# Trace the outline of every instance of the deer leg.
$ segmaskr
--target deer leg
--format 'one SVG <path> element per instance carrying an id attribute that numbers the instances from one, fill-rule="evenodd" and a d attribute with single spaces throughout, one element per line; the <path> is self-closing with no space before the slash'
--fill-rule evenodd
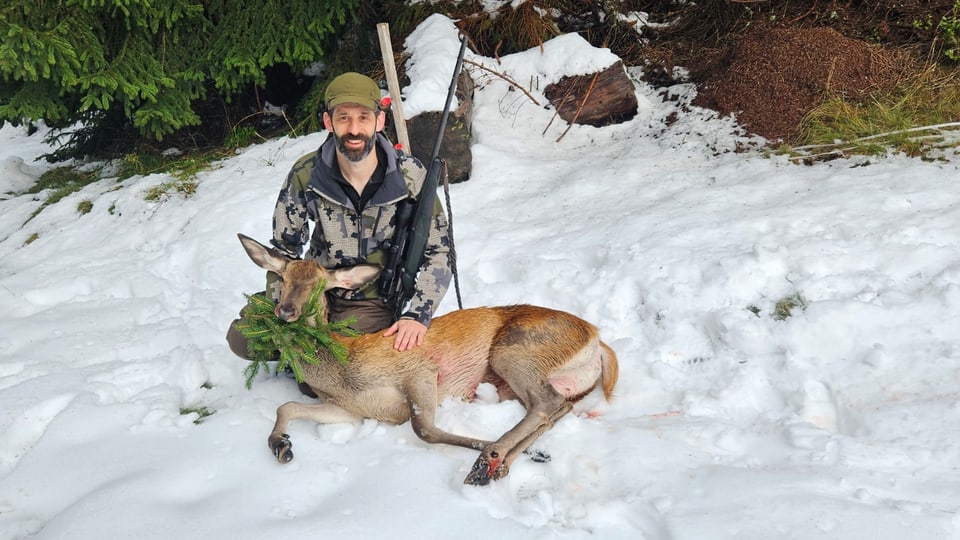
<path id="1" fill-rule="evenodd" d="M 530 445 L 545 432 L 552 428 L 555 423 L 572 409 L 573 403 L 567 400 L 564 405 L 555 412 L 548 422 L 529 435 L 509 451 L 507 457 L 503 460 L 508 466 L 516 458 L 517 454 L 522 453 L 527 454 L 532 461 L 542 463 L 549 462 L 551 459 L 549 454 L 543 451 L 535 450 L 529 450 Z M 507 475 L 505 470 L 501 477 Z"/>
<path id="2" fill-rule="evenodd" d="M 280 406 L 277 410 L 276 421 L 273 429 L 268 438 L 268 446 L 280 463 L 287 463 L 293 459 L 292 444 L 286 430 L 290 421 L 300 419 L 309 419 L 321 424 L 334 423 L 349 423 L 359 421 L 362 417 L 349 412 L 338 406 L 327 403 L 317 403 L 307 404 L 295 402 L 289 402 Z"/>
<path id="3" fill-rule="evenodd" d="M 497 480 L 507 475 L 512 461 L 539 437 L 553 426 L 556 421 L 570 411 L 572 405 L 544 379 L 536 390 L 531 392 L 520 392 L 527 409 L 527 414 L 517 425 L 494 442 L 484 447 L 481 453 L 463 483 L 474 485 L 486 485 L 492 480 Z"/>
<path id="4" fill-rule="evenodd" d="M 539 463 L 546 463 L 551 461 L 551 456 L 547 452 L 539 450 L 530 450 L 530 446 L 544 433 L 553 427 L 557 421 L 569 412 L 573 406 L 573 402 L 568 400 L 563 407 L 557 410 L 549 420 L 549 421 L 528 436 L 510 450 L 504 460 L 507 466 L 521 453 L 525 454 L 533 461 Z M 506 476 L 507 470 L 504 470 L 503 474 L 498 477 Z"/>
<path id="5" fill-rule="evenodd" d="M 492 443 L 488 441 L 456 435 L 445 431 L 436 426 L 435 417 L 437 402 L 437 391 L 436 384 L 431 381 L 418 381 L 407 387 L 406 392 L 411 412 L 411 425 L 416 435 L 425 442 L 432 444 L 446 444 L 468 448 L 476 450 L 480 450 Z"/>

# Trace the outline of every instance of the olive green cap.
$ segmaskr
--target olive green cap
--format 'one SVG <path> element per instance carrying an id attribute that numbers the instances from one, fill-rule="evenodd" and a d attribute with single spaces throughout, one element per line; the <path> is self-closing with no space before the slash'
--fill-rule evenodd
<path id="1" fill-rule="evenodd" d="M 353 103 L 379 110 L 381 97 L 379 85 L 372 79 L 359 73 L 348 72 L 340 75 L 333 79 L 328 85 L 325 92 L 325 99 L 327 110 L 332 110 L 335 106 L 345 103 Z"/>

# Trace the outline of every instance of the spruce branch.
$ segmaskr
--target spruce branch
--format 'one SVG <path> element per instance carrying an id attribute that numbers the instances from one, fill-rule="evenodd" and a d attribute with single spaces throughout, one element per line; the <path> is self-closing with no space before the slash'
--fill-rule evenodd
<path id="1" fill-rule="evenodd" d="M 248 351 L 252 363 L 244 369 L 245 385 L 249 390 L 254 379 L 262 369 L 269 373 L 268 361 L 276 361 L 275 373 L 291 370 L 298 382 L 304 382 L 305 378 L 303 362 L 318 365 L 323 359 L 317 352 L 324 348 L 333 358 L 342 363 L 348 362 L 347 347 L 334 336 L 356 337 L 359 333 L 348 327 L 355 322 L 354 318 L 331 323 L 321 322 L 319 303 L 326 285 L 322 281 L 312 292 L 300 318 L 292 322 L 281 321 L 274 313 L 275 304 L 263 295 L 247 295 L 248 302 L 237 328 L 247 339 Z"/>

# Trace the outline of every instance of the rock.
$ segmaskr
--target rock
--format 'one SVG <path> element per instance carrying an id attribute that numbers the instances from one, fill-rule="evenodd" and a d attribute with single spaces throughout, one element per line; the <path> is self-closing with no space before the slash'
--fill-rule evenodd
<path id="1" fill-rule="evenodd" d="M 469 180 L 472 164 L 472 154 L 471 150 L 473 95 L 475 83 L 465 69 L 460 74 L 457 84 L 455 110 L 450 111 L 440 148 L 439 156 L 446 161 L 448 178 L 451 184 Z M 425 112 L 407 120 L 407 129 L 411 146 L 410 153 L 429 166 L 442 112 Z"/>

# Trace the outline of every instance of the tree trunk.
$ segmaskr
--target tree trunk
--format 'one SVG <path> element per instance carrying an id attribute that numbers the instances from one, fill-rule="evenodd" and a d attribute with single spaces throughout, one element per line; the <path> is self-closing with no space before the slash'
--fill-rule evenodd
<path id="1" fill-rule="evenodd" d="M 638 104 L 633 83 L 627 75 L 621 61 L 619 61 L 602 71 L 594 74 L 566 77 L 546 87 L 544 93 L 556 110 L 561 118 L 569 123 L 583 124 L 598 127 L 624 122 L 633 118 L 637 114 Z"/>

